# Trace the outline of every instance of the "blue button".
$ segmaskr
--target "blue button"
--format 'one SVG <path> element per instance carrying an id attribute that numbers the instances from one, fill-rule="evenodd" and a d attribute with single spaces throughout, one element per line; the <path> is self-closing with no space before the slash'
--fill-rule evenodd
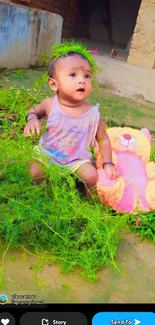
<path id="1" fill-rule="evenodd" d="M 147 324 L 151 325 L 155 324 L 155 313 L 149 312 L 100 312 L 94 316 L 92 321 L 92 325 L 149 325 Z"/>

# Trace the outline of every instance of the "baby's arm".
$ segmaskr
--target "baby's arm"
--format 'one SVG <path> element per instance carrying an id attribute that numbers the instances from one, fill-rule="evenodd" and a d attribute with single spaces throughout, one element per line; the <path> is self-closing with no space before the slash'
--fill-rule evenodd
<path id="1" fill-rule="evenodd" d="M 118 176 L 117 170 L 115 168 L 112 159 L 112 152 L 111 143 L 107 133 L 105 130 L 105 125 L 102 119 L 100 118 L 99 124 L 96 137 L 97 143 L 98 141 L 99 149 L 100 150 L 103 160 L 103 165 L 106 173 L 109 178 L 114 178 Z"/>
<path id="2" fill-rule="evenodd" d="M 52 106 L 53 100 L 53 98 L 46 98 L 48 99 L 44 99 L 41 103 L 37 105 L 33 108 L 30 109 L 27 115 L 27 123 L 24 129 L 24 136 L 27 136 L 32 132 L 33 135 L 35 132 L 36 130 L 37 134 L 39 134 L 41 130 L 41 124 L 40 119 L 44 117 L 49 115 L 49 112 Z"/>

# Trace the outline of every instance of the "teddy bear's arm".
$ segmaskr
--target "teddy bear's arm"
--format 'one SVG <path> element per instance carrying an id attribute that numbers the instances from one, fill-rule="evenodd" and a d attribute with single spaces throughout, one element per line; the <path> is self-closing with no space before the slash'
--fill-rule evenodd
<path id="1" fill-rule="evenodd" d="M 147 162 L 145 169 L 146 167 L 146 173 L 149 179 L 150 180 L 154 180 L 155 178 L 155 163 L 153 162 L 149 162 L 148 164 Z"/>
<path id="2" fill-rule="evenodd" d="M 151 180 L 153 181 L 149 181 L 148 185 L 146 187 L 146 199 L 150 209 L 153 210 L 155 210 L 155 190 L 154 192 L 155 186 L 155 180 Z"/>
<path id="3" fill-rule="evenodd" d="M 104 170 L 102 171 L 98 171 L 99 175 L 99 178 L 97 184 L 97 192 L 100 199 L 103 203 L 114 208 L 115 210 L 115 207 L 121 200 L 123 196 L 125 184 L 124 179 L 121 177 L 116 178 L 118 179 L 111 180 L 106 177 Z"/>

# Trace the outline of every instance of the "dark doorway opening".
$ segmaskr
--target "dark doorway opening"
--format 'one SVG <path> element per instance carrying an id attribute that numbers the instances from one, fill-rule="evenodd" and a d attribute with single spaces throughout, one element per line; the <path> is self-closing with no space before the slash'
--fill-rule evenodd
<path id="1" fill-rule="evenodd" d="M 106 43 L 117 45 L 123 48 L 126 48 L 133 34 L 139 9 L 141 4 L 141 0 L 79 0 L 79 4 L 77 21 L 76 32 L 76 37 L 81 38 L 87 38 L 96 41 L 100 41 Z"/>

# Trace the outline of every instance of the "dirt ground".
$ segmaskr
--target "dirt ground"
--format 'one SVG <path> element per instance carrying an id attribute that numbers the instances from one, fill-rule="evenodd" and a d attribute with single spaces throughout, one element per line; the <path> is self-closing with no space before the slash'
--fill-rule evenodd
<path id="1" fill-rule="evenodd" d="M 87 45 L 89 49 L 93 49 L 97 48 L 99 52 L 95 57 L 98 64 L 103 71 L 99 73 L 98 78 L 98 82 L 102 84 L 105 80 L 109 85 L 111 85 L 114 93 L 119 95 L 123 97 L 134 98 L 141 97 L 150 102 L 155 102 L 155 93 L 154 89 L 155 79 L 155 70 L 141 68 L 134 66 L 128 64 L 127 62 L 111 58 L 111 51 L 112 47 L 111 46 L 94 41 L 85 39 L 81 40 Z M 126 50 L 120 50 L 121 56 L 127 58 L 128 54 Z"/>
<path id="2" fill-rule="evenodd" d="M 26 259 L 21 258 L 23 252 L 9 252 L 7 255 L 5 265 L 5 274 L 4 278 L 5 282 L 5 288 L 0 290 L 8 296 L 10 303 L 12 298 L 11 295 L 36 295 L 36 301 L 42 301 L 52 303 L 62 302 L 87 303 L 155 303 L 155 279 L 154 275 L 155 259 L 155 253 L 153 245 L 146 242 L 141 244 L 139 238 L 132 234 L 127 234 L 121 244 L 119 248 L 117 260 L 120 264 L 121 274 L 116 270 L 104 269 L 99 272 L 100 280 L 94 283 L 89 283 L 83 280 L 81 276 L 76 272 L 68 276 L 61 273 L 58 266 L 52 265 L 47 265 L 37 274 L 38 280 L 36 282 L 36 277 L 32 266 L 37 260 L 29 255 Z M 39 287 L 39 280 L 42 285 Z"/>

